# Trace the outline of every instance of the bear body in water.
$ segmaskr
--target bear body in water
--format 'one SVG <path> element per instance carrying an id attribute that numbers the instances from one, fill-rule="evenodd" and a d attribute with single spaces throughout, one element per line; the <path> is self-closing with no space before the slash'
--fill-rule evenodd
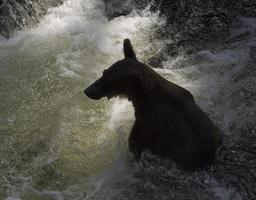
<path id="1" fill-rule="evenodd" d="M 125 58 L 115 63 L 103 72 L 102 77 L 97 80 L 84 91 L 89 98 L 97 100 L 103 97 L 125 96 L 132 102 L 135 110 L 135 122 L 129 137 L 129 149 L 134 155 L 137 161 L 140 157 L 142 151 L 148 149 L 154 154 L 164 158 L 171 158 L 178 165 L 186 170 L 194 170 L 210 163 L 215 157 L 216 150 L 222 143 L 222 137 L 219 128 L 215 126 L 211 119 L 204 113 L 196 103 L 191 93 L 187 90 L 173 83 L 168 81 L 162 77 L 151 68 L 145 64 L 138 61 L 135 54 L 129 39 L 124 39 L 124 54 Z"/>

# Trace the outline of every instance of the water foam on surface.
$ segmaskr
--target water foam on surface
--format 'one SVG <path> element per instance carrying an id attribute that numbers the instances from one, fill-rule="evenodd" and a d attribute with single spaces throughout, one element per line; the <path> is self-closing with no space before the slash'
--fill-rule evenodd
<path id="1" fill-rule="evenodd" d="M 96 103 L 86 98 L 83 93 L 84 88 L 100 76 L 103 69 L 108 67 L 114 62 L 122 58 L 122 42 L 124 38 L 130 38 L 135 46 L 147 46 L 147 56 L 154 54 L 154 48 L 157 43 L 152 44 L 148 42 L 155 31 L 163 22 L 156 13 L 152 13 L 146 10 L 139 13 L 134 12 L 127 16 L 122 16 L 110 21 L 104 16 L 104 3 L 99 0 L 66 0 L 63 5 L 48 10 L 47 14 L 36 27 L 18 32 L 15 36 L 7 40 L 0 40 L 0 95 L 1 101 L 0 128 L 4 145 L 0 146 L 2 161 L 0 165 L 1 175 L 0 198 L 9 199 L 13 198 L 22 199 L 85 199 L 87 184 L 83 180 L 100 172 L 107 167 L 115 160 L 120 163 L 117 149 L 127 150 L 123 145 L 133 118 L 131 106 L 125 101 L 114 100 L 111 104 L 104 99 Z M 129 124 L 120 131 L 121 125 L 126 123 L 121 120 L 123 113 L 130 113 Z M 137 48 L 138 57 L 147 58 L 142 56 L 143 48 Z M 20 176 L 27 177 L 26 180 L 18 177 Z M 109 122 L 108 117 L 112 118 Z"/>

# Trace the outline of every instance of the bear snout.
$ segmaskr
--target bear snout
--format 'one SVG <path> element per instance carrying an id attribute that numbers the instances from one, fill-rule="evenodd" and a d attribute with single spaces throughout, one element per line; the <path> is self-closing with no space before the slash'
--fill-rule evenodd
<path id="1" fill-rule="evenodd" d="M 98 100 L 104 96 L 104 88 L 101 82 L 100 81 L 99 79 L 98 81 L 97 81 L 84 90 L 85 95 L 90 98 L 94 100 Z"/>
<path id="2" fill-rule="evenodd" d="M 94 91 L 91 87 L 89 87 L 84 90 L 85 95 L 91 99 L 97 100 L 101 98 L 101 96 Z"/>

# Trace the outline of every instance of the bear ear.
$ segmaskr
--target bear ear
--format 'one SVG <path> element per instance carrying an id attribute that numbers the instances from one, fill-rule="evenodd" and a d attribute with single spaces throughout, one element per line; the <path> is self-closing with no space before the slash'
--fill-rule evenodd
<path id="1" fill-rule="evenodd" d="M 123 50 L 125 58 L 131 58 L 136 59 L 136 56 L 131 43 L 129 39 L 125 39 L 123 43 Z"/>

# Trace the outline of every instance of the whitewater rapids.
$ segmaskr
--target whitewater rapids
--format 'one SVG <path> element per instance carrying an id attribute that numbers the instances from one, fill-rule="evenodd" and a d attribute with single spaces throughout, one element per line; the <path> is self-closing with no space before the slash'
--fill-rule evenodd
<path id="1" fill-rule="evenodd" d="M 127 149 L 127 137 L 134 121 L 133 106 L 126 100 L 121 99 L 93 101 L 86 98 L 83 93 L 84 88 L 100 76 L 103 70 L 122 57 L 122 42 L 124 38 L 130 38 L 140 60 L 145 62 L 161 50 L 167 42 L 155 38 L 156 31 L 166 22 L 158 13 L 151 13 L 148 8 L 142 11 L 135 11 L 127 16 L 121 16 L 109 21 L 104 14 L 104 3 L 100 0 L 66 0 L 61 6 L 49 9 L 46 15 L 35 28 L 21 30 L 9 39 L 1 39 L 0 44 L 0 127 L 1 140 L 0 151 L 0 199 L 9 200 L 38 200 L 133 199 L 155 199 L 160 200 L 192 197 L 196 199 L 244 199 L 234 188 L 225 186 L 205 171 L 189 174 L 180 171 L 173 163 L 160 160 L 146 152 L 141 164 L 133 164 Z M 255 112 L 255 102 L 244 102 L 244 97 L 255 92 L 256 76 L 238 78 L 234 85 L 233 79 L 244 71 L 253 58 L 252 51 L 256 49 L 255 37 L 248 37 L 246 41 L 236 43 L 230 48 L 216 52 L 203 51 L 190 55 L 182 54 L 174 58 L 167 58 L 163 69 L 155 70 L 168 79 L 189 89 L 194 95 L 199 104 L 221 128 L 227 135 L 231 135 L 245 124 L 245 119 L 252 119 Z M 249 30 L 255 33 L 256 28 L 254 19 L 240 19 L 239 32 L 245 32 Z M 234 32 L 233 38 L 242 33 Z"/>

